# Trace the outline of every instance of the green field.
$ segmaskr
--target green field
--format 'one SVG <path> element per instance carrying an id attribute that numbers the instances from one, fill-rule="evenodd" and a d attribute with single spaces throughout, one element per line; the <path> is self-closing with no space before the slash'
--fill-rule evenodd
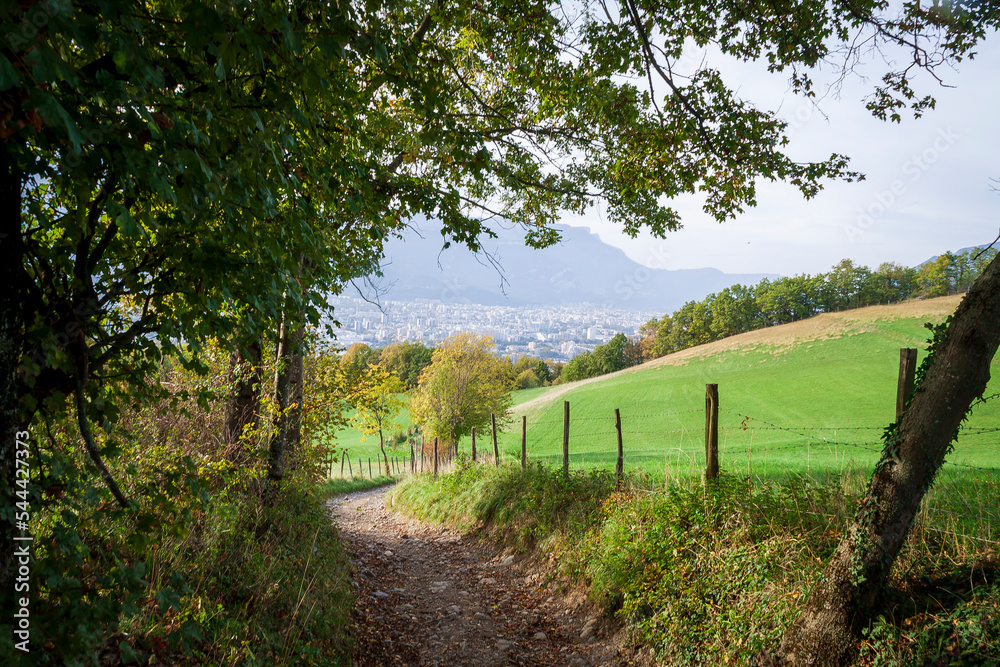
<path id="1" fill-rule="evenodd" d="M 526 415 L 528 459 L 561 466 L 564 400 L 570 401 L 570 466 L 614 468 L 616 456 L 615 408 L 621 410 L 625 469 L 661 476 L 699 474 L 704 464 L 704 400 L 706 383 L 718 383 L 720 396 L 720 461 L 723 471 L 743 475 L 817 474 L 857 470 L 866 475 L 879 456 L 882 431 L 894 418 L 900 347 L 918 347 L 922 361 L 929 333 L 922 324 L 941 321 L 959 299 L 948 298 L 825 315 L 806 321 L 750 333 L 678 353 L 614 375 L 566 385 L 517 392 L 511 421 L 499 438 L 502 458 L 520 458 L 521 417 Z M 1000 398 L 979 405 L 972 414 L 943 474 L 997 475 L 1000 428 Z M 357 433 L 342 433 L 338 446 L 373 458 L 379 442 L 376 435 L 362 443 Z M 1000 392 L 1000 360 L 996 360 L 988 395 Z M 489 440 L 481 436 L 476 443 L 481 451 Z M 411 425 L 405 415 L 398 421 L 403 429 Z M 468 453 L 468 438 L 459 447 Z"/>

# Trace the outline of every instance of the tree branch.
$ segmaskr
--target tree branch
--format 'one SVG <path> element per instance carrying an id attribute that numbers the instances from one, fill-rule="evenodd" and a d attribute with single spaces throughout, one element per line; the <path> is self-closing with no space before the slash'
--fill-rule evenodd
<path id="1" fill-rule="evenodd" d="M 78 336 L 79 344 L 78 375 L 75 389 L 78 425 L 87 451 L 109 489 L 121 507 L 128 509 L 130 506 L 128 501 L 122 493 L 103 461 L 95 443 L 86 412 L 85 383 L 88 372 L 88 352 L 83 335 L 80 331 Z"/>

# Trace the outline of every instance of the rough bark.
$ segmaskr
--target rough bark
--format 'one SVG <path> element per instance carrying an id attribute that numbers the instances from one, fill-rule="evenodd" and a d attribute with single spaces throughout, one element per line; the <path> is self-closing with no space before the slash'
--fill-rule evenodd
<path id="1" fill-rule="evenodd" d="M 786 665 L 846 665 L 853 661 L 857 644 L 884 587 L 891 568 L 903 544 L 924 495 L 932 483 L 971 404 L 984 392 L 990 377 L 990 365 L 1000 343 L 1000 258 L 995 258 L 963 299 L 898 425 L 896 433 L 891 435 L 852 525 L 827 566 L 823 577 L 810 595 L 799 618 L 787 629 L 776 655 L 762 657 L 762 663 Z"/>
<path id="2" fill-rule="evenodd" d="M 238 458 L 241 436 L 248 425 L 255 423 L 259 414 L 262 381 L 261 366 L 262 353 L 259 341 L 251 340 L 231 355 L 229 377 L 230 383 L 235 385 L 235 391 L 227 406 L 226 425 L 226 435 L 230 459 Z"/>
<path id="3" fill-rule="evenodd" d="M 269 449 L 268 479 L 274 483 L 280 483 L 285 473 L 285 466 L 287 430 L 288 380 L 288 352 L 289 342 L 287 317 L 283 317 L 280 325 L 276 353 L 275 387 L 273 396 L 275 413 L 272 425 L 272 432 Z"/>
<path id="4" fill-rule="evenodd" d="M 302 351 L 304 340 L 304 326 L 300 325 L 293 329 L 287 312 L 283 317 L 279 332 L 276 361 L 274 400 L 276 412 L 273 425 L 273 432 L 270 444 L 268 478 L 275 483 L 280 482 L 289 470 L 294 451 L 300 442 L 301 432 L 303 362 Z"/>

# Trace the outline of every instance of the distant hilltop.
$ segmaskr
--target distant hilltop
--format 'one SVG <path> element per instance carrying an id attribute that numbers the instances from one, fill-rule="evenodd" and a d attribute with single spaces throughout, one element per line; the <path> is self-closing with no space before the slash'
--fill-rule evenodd
<path id="1" fill-rule="evenodd" d="M 394 239 L 387 244 L 382 278 L 374 279 L 383 291 L 382 298 L 398 301 L 428 300 L 441 302 L 498 306 L 574 306 L 588 304 L 608 308 L 655 312 L 671 312 L 691 300 L 697 300 L 733 284 L 754 284 L 765 278 L 777 278 L 777 274 L 728 274 L 713 268 L 674 270 L 648 268 L 632 260 L 621 250 L 605 243 L 585 228 L 557 225 L 563 240 L 552 247 L 540 250 L 525 247 L 523 230 L 496 229 L 500 238 L 484 240 L 484 251 L 477 255 L 458 244 L 444 250 L 439 224 L 426 220 L 416 220 L 403 239 Z"/>

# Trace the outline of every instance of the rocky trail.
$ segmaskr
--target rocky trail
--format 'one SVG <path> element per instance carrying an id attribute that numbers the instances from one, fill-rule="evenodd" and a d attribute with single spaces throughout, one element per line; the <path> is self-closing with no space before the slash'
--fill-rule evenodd
<path id="1" fill-rule="evenodd" d="M 647 662 L 621 649 L 619 632 L 577 593 L 558 594 L 558 586 L 530 562 L 479 539 L 406 518 L 386 507 L 386 488 L 335 497 L 328 501 L 353 559 L 353 582 L 358 598 L 352 613 L 355 641 L 354 662 L 360 667 L 376 665 L 404 665 L 493 667 L 503 665 L 588 667 L 592 665 L 635 665 Z"/>

